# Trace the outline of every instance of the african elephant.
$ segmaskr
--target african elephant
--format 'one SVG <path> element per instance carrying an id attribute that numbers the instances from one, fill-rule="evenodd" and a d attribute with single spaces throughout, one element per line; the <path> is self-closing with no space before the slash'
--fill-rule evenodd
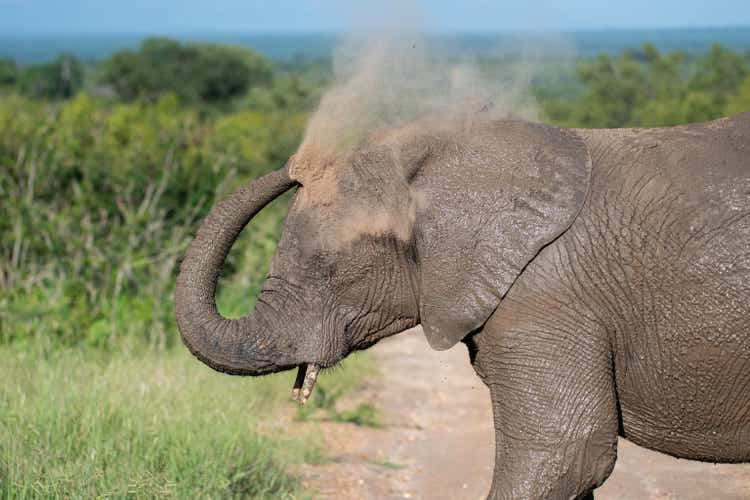
<path id="1" fill-rule="evenodd" d="M 750 461 L 750 113 L 706 123 L 655 129 L 575 130 L 515 120 L 419 121 L 370 134 L 359 146 L 330 157 L 300 150 L 284 168 L 261 177 L 215 206 L 185 254 L 176 288 L 176 317 L 184 342 L 193 354 L 215 370 L 236 375 L 260 375 L 299 367 L 295 390 L 302 402 L 310 395 L 318 369 L 333 366 L 349 354 L 421 323 L 431 347 L 445 350 L 462 340 L 477 374 L 490 389 L 496 433 L 496 463 L 490 498 L 586 498 L 607 479 L 615 463 L 618 434 L 649 448 L 679 457 L 716 462 Z M 218 315 L 214 297 L 219 270 L 232 244 L 247 222 L 271 200 L 295 186 L 297 190 L 254 312 L 236 321 Z"/>

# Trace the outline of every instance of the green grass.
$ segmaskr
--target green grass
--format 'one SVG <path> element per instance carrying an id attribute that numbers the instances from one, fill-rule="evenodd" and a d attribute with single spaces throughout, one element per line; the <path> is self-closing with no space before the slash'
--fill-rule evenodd
<path id="1" fill-rule="evenodd" d="M 369 460 L 369 463 L 388 469 L 393 470 L 398 470 L 402 469 L 406 467 L 406 465 L 395 462 L 388 460 Z"/>
<path id="2" fill-rule="evenodd" d="M 377 409 L 371 405 L 364 402 L 353 409 L 336 412 L 331 416 L 331 420 L 338 422 L 352 423 L 356 425 L 375 428 L 379 428 L 383 426 L 381 422 L 380 415 Z"/>
<path id="3" fill-rule="evenodd" d="M 288 373 L 256 379 L 224 376 L 210 371 L 181 348 L 160 355 L 147 352 L 110 355 L 94 350 L 45 351 L 22 346 L 0 348 L 4 374 L 0 381 L 0 498 L 172 497 L 177 498 L 305 498 L 289 468 L 294 463 L 323 461 L 322 444 L 306 437 L 291 438 L 278 431 L 261 431 L 273 428 L 282 405 L 288 405 L 294 373 Z M 322 375 L 318 389 L 336 392 L 355 388 L 372 362 L 357 355 L 331 374 Z"/>

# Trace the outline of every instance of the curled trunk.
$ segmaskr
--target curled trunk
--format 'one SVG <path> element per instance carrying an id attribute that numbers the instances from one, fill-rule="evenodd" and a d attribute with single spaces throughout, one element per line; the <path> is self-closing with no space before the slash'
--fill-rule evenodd
<path id="1" fill-rule="evenodd" d="M 268 327 L 268 321 L 259 310 L 237 320 L 224 318 L 218 312 L 215 301 L 216 287 L 221 268 L 235 240 L 251 218 L 270 202 L 295 184 L 284 168 L 257 179 L 247 186 L 239 189 L 228 198 L 217 204 L 202 224 L 194 240 L 188 248 L 181 266 L 175 293 L 175 312 L 178 326 L 184 343 L 195 356 L 211 367 L 222 372 L 241 375 L 258 375 L 289 367 L 295 363 L 288 358 L 291 353 L 282 353 L 275 349 L 275 335 Z"/>

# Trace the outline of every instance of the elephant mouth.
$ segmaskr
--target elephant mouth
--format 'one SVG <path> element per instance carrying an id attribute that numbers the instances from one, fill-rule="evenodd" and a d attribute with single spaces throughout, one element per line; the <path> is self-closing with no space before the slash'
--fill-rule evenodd
<path id="1" fill-rule="evenodd" d="M 293 400 L 298 401 L 300 405 L 305 405 L 308 399 L 311 394 L 317 379 L 318 374 L 320 370 L 320 366 L 316 364 L 310 364 L 304 363 L 299 365 L 297 374 L 292 393 Z"/>

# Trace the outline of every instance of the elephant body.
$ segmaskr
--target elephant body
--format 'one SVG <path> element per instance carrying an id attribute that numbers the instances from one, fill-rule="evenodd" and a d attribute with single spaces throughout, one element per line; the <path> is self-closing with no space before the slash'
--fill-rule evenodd
<path id="1" fill-rule="evenodd" d="M 618 435 L 673 456 L 717 462 L 750 461 L 750 113 L 712 122 L 660 129 L 572 130 L 518 121 L 477 121 L 440 125 L 417 123 L 373 135 L 364 147 L 336 158 L 317 158 L 303 147 L 287 168 L 262 178 L 218 206 L 200 230 L 183 263 L 177 290 L 177 319 L 186 345 L 202 360 L 219 371 L 253 376 L 299 366 L 297 392 L 308 396 L 319 367 L 332 366 L 348 354 L 420 323 L 432 347 L 443 349 L 464 341 L 477 374 L 491 390 L 496 434 L 496 463 L 490 498 L 584 498 L 605 481 L 615 464 Z M 255 313 L 236 321 L 218 317 L 213 299 L 219 269 L 232 242 L 249 218 L 276 195 L 294 186 L 299 186 Z"/>
<path id="2" fill-rule="evenodd" d="M 481 331 L 467 339 L 476 370 L 491 389 L 497 434 L 497 462 L 492 498 L 572 498 L 592 490 L 607 478 L 615 464 L 618 433 L 637 444 L 682 458 L 720 462 L 750 461 L 750 117 L 746 115 L 716 122 L 663 129 L 578 131 L 587 143 L 592 159 L 592 178 L 586 202 L 569 230 L 542 250 L 525 269 Z"/>

